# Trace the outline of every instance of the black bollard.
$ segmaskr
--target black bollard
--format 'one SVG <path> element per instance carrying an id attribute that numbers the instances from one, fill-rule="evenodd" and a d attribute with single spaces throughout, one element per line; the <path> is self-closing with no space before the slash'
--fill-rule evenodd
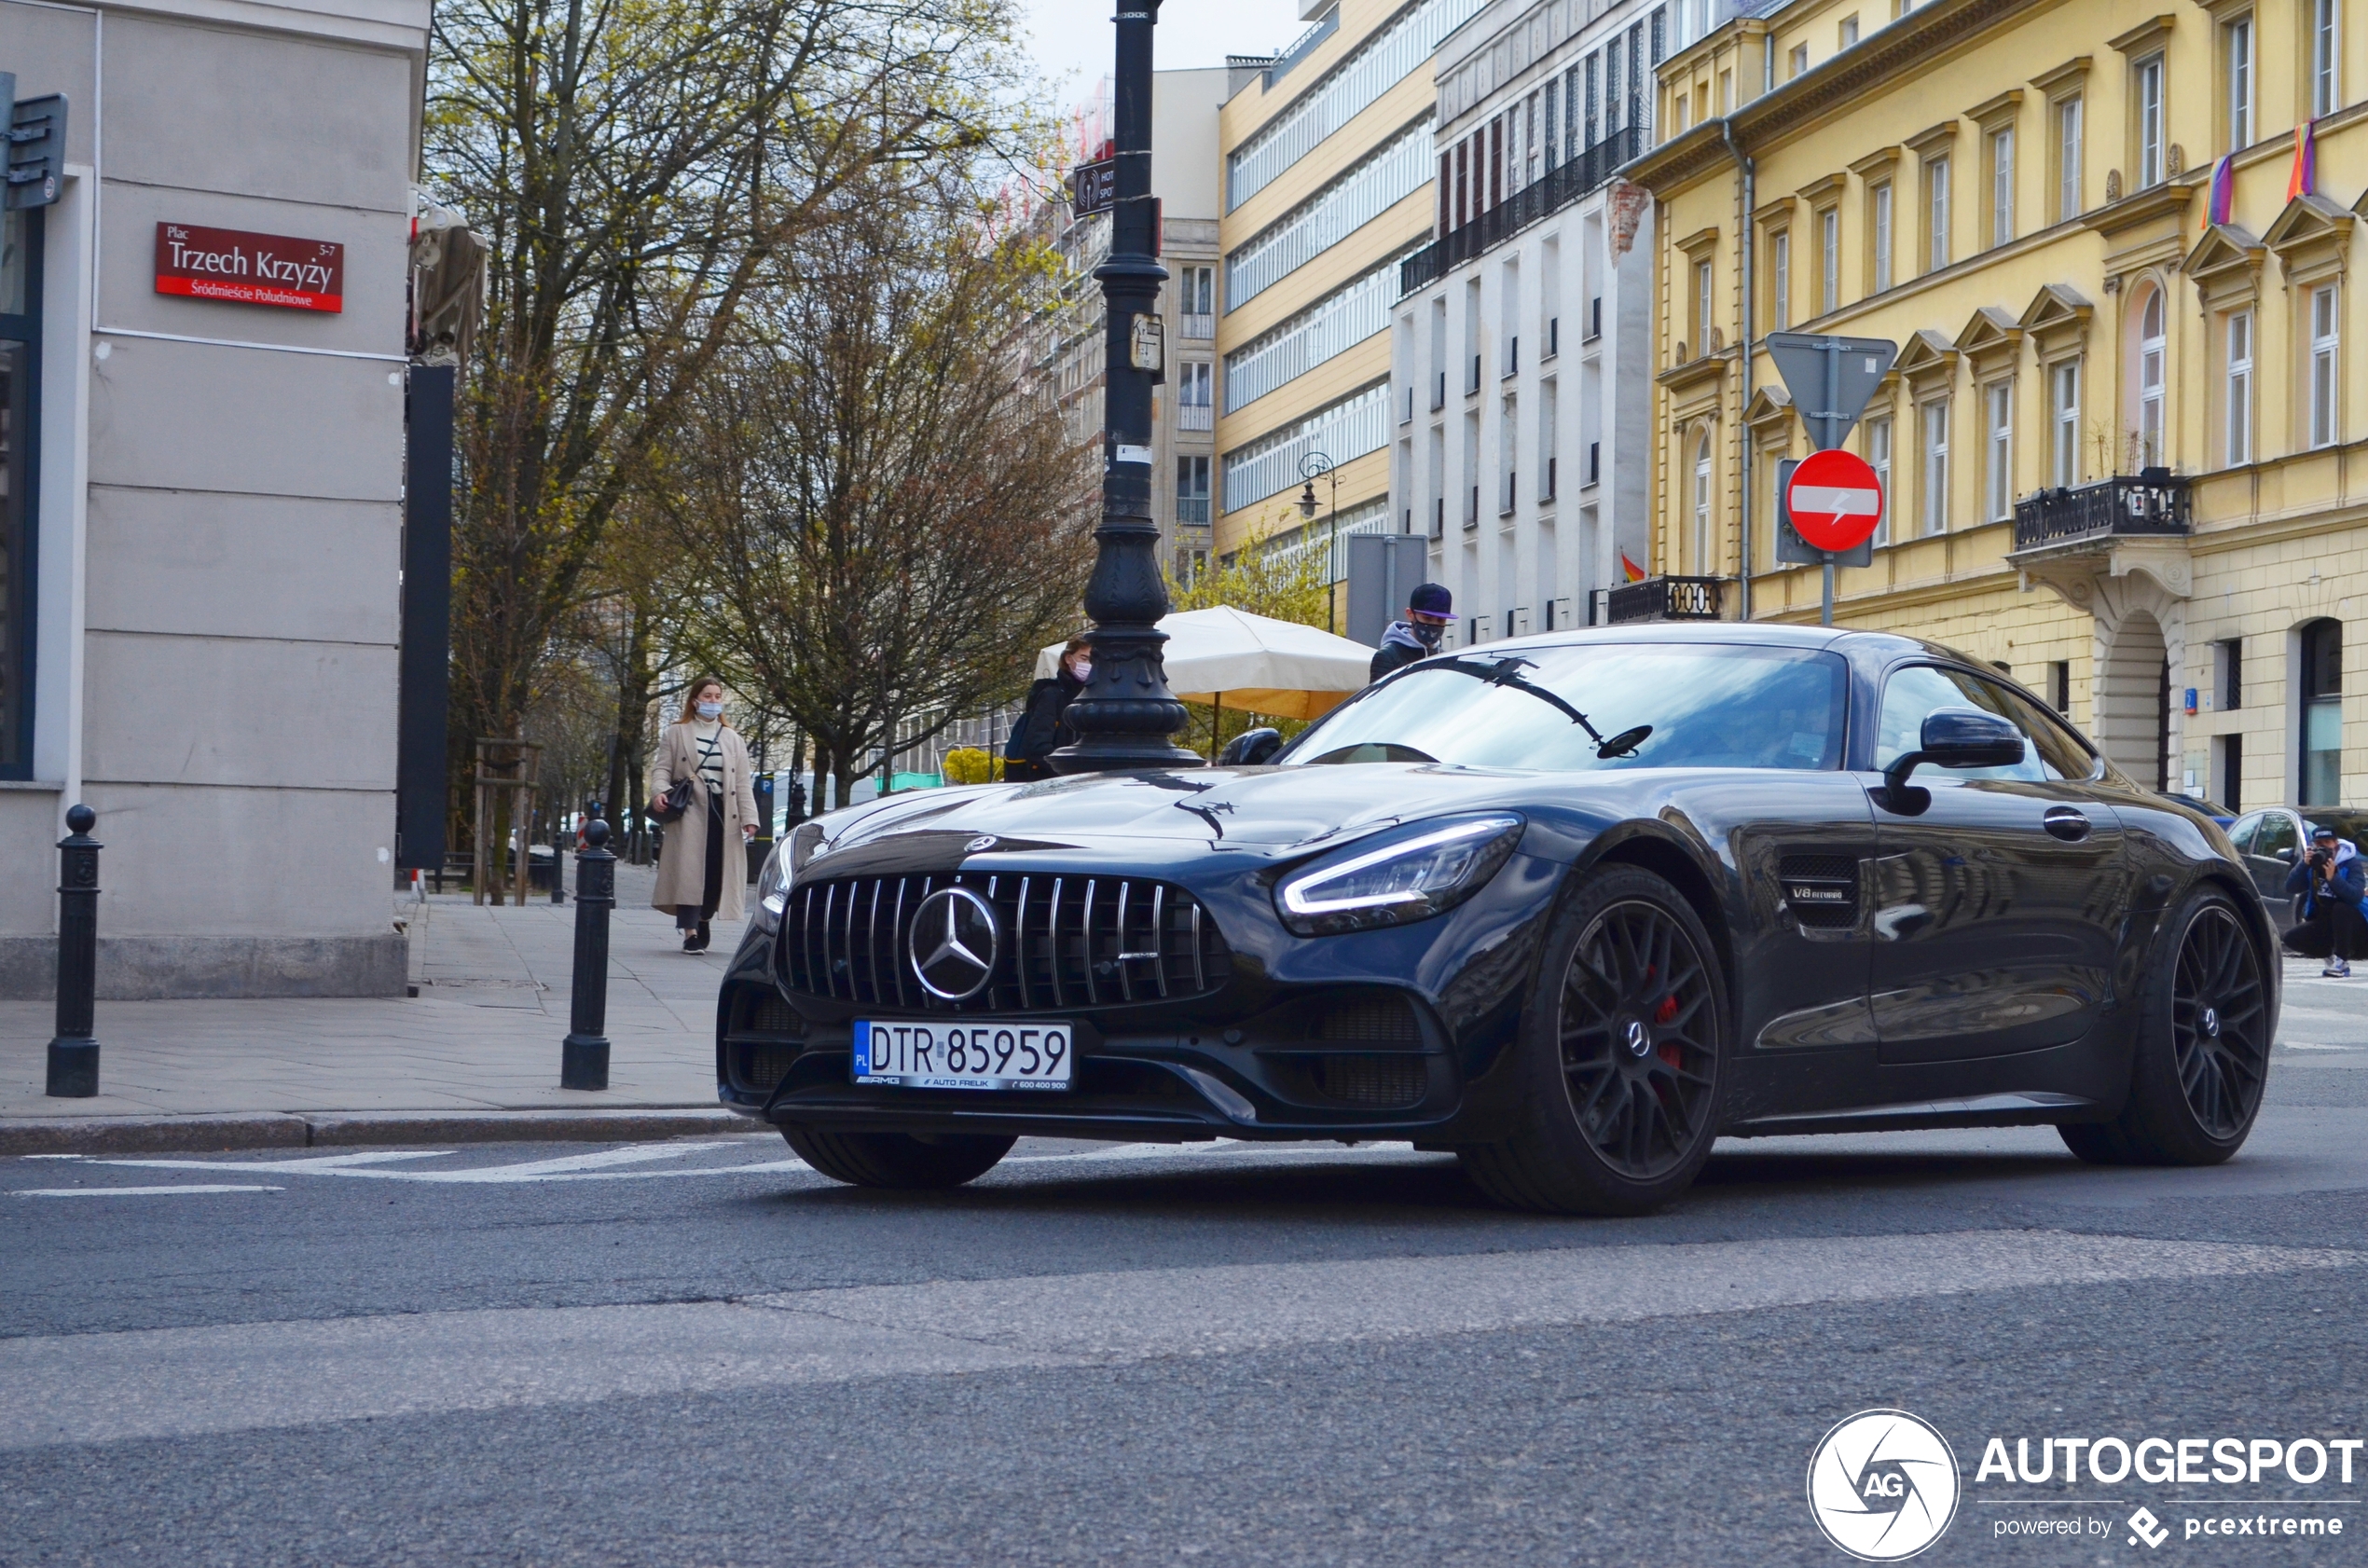
<path id="1" fill-rule="evenodd" d="M 564 868 L 565 860 L 562 841 L 562 825 L 555 813 L 552 830 L 553 871 L 550 901 L 555 905 L 562 905 L 566 902 Z"/>
<path id="2" fill-rule="evenodd" d="M 92 809 L 77 804 L 66 812 L 70 835 L 60 842 L 61 866 L 58 965 L 56 981 L 55 1036 L 48 1047 L 47 1094 L 55 1097 L 90 1097 L 98 1094 L 100 1045 L 93 1036 L 94 1023 L 96 925 L 99 842 L 88 836 L 97 818 Z"/>
<path id="3" fill-rule="evenodd" d="M 605 821 L 595 819 L 585 830 L 588 848 L 578 854 L 571 1030 L 563 1044 L 561 1088 L 575 1090 L 607 1090 L 611 1044 L 604 1035 L 606 976 L 609 954 L 609 919 L 614 901 L 614 856 L 605 848 L 611 832 Z"/>

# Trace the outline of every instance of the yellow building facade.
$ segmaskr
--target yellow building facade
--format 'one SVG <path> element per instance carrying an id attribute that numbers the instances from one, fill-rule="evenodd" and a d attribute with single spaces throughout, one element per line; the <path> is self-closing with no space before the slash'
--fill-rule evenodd
<path id="1" fill-rule="evenodd" d="M 1846 443 L 1882 475 L 1890 503 L 1870 566 L 1838 572 L 1836 623 L 1927 636 L 1994 663 L 2066 711 L 2134 777 L 2244 809 L 2280 801 L 2334 805 L 2368 795 L 2368 637 L 2348 630 L 2368 610 L 2368 309 L 2351 268 L 2368 258 L 2368 13 L 2348 0 L 1942 0 L 1894 12 L 1893 0 L 1803 0 L 1719 29 L 1667 61 L 1660 76 L 1662 144 L 1629 171 L 1656 198 L 1654 572 L 1715 579 L 1722 615 L 1814 622 L 1822 573 L 1776 561 L 1777 461 L 1812 449 L 1799 414 L 1762 342 L 1774 330 L 1892 339 L 1900 354 Z M 2289 199 L 2298 125 L 2315 133 L 2315 191 Z M 2215 173 L 2226 155 L 2226 213 L 2214 211 Z"/>
<path id="2" fill-rule="evenodd" d="M 1442 37 L 1480 10 L 1483 0 L 1340 0 L 1308 7 L 1309 33 L 1279 56 L 1234 59 L 1232 87 L 1218 117 L 1220 205 L 1215 550 L 1225 556 L 1256 540 L 1288 545 L 1293 530 L 1319 548 L 1334 532 L 1380 531 L 1388 519 L 1389 308 L 1397 296 L 1397 260 L 1430 239 L 1433 219 L 1432 58 Z M 1297 505 L 1310 473 L 1329 467 L 1315 483 L 1319 510 L 1310 526 Z"/>

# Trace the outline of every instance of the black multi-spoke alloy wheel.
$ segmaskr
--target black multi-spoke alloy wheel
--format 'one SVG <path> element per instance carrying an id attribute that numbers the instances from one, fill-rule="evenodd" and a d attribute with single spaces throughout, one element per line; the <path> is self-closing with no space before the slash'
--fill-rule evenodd
<path id="1" fill-rule="evenodd" d="M 1504 1142 L 1462 1149 L 1466 1171 L 1490 1197 L 1509 1206 L 1562 1213 L 1633 1216 L 1659 1207 L 1686 1190 L 1706 1160 L 1717 1131 L 1725 1076 L 1726 988 L 1714 946 L 1696 912 L 1669 882 L 1641 868 L 1616 865 L 1590 876 L 1556 916 L 1522 1023 L 1517 1065 L 1524 1092 L 1516 1135 Z"/>
<path id="2" fill-rule="evenodd" d="M 829 1132 L 811 1127 L 784 1125 L 780 1130 L 791 1149 L 822 1175 L 849 1185 L 895 1190 L 943 1190 L 963 1185 L 990 1170 L 1013 1147 L 1016 1138 L 1005 1136 L 950 1135 L 927 1139 L 910 1135 Z"/>
<path id="3" fill-rule="evenodd" d="M 2128 1100 L 2117 1119 L 2104 1123 L 2066 1124 L 2059 1129 L 2067 1146 L 2085 1162 L 2108 1164 L 2210 1164 L 2226 1160 L 2243 1145 L 2262 1102 L 2274 1023 L 2261 950 L 2231 901 L 2216 891 L 2199 890 L 2167 923 L 2145 984 Z"/>

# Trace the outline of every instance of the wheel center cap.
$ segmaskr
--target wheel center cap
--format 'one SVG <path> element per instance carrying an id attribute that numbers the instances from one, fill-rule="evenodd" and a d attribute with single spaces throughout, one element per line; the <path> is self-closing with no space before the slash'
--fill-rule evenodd
<path id="1" fill-rule="evenodd" d="M 1650 1035 L 1645 1025 L 1639 1020 L 1631 1020 L 1626 1025 L 1623 1036 L 1624 1044 L 1631 1056 L 1640 1060 L 1648 1054 L 1651 1047 Z"/>
<path id="2" fill-rule="evenodd" d="M 2201 1010 L 2200 1020 L 2202 1030 L 2207 1037 L 2217 1038 L 2221 1033 L 2221 1021 L 2216 1008 L 2207 1005 Z"/>

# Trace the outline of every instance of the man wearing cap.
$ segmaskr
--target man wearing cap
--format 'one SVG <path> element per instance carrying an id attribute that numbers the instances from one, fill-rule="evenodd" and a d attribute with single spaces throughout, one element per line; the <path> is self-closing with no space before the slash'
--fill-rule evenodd
<path id="1" fill-rule="evenodd" d="M 1414 587 L 1410 596 L 1406 618 L 1390 624 L 1370 663 L 1369 680 L 1376 681 L 1396 669 L 1439 652 L 1447 626 L 1457 619 L 1452 612 L 1452 597 L 1446 586 L 1425 582 Z"/>
<path id="2" fill-rule="evenodd" d="M 2333 828 L 2322 824 L 2313 827 L 2310 848 L 2290 872 L 2285 891 L 2297 896 L 2302 923 L 2290 936 L 2298 951 L 2312 951 L 2323 936 L 2328 960 L 2321 977 L 2341 978 L 2350 975 L 2349 962 L 2361 933 L 2368 925 L 2362 903 L 2368 903 L 2368 866 L 2353 845 L 2341 839 Z"/>

